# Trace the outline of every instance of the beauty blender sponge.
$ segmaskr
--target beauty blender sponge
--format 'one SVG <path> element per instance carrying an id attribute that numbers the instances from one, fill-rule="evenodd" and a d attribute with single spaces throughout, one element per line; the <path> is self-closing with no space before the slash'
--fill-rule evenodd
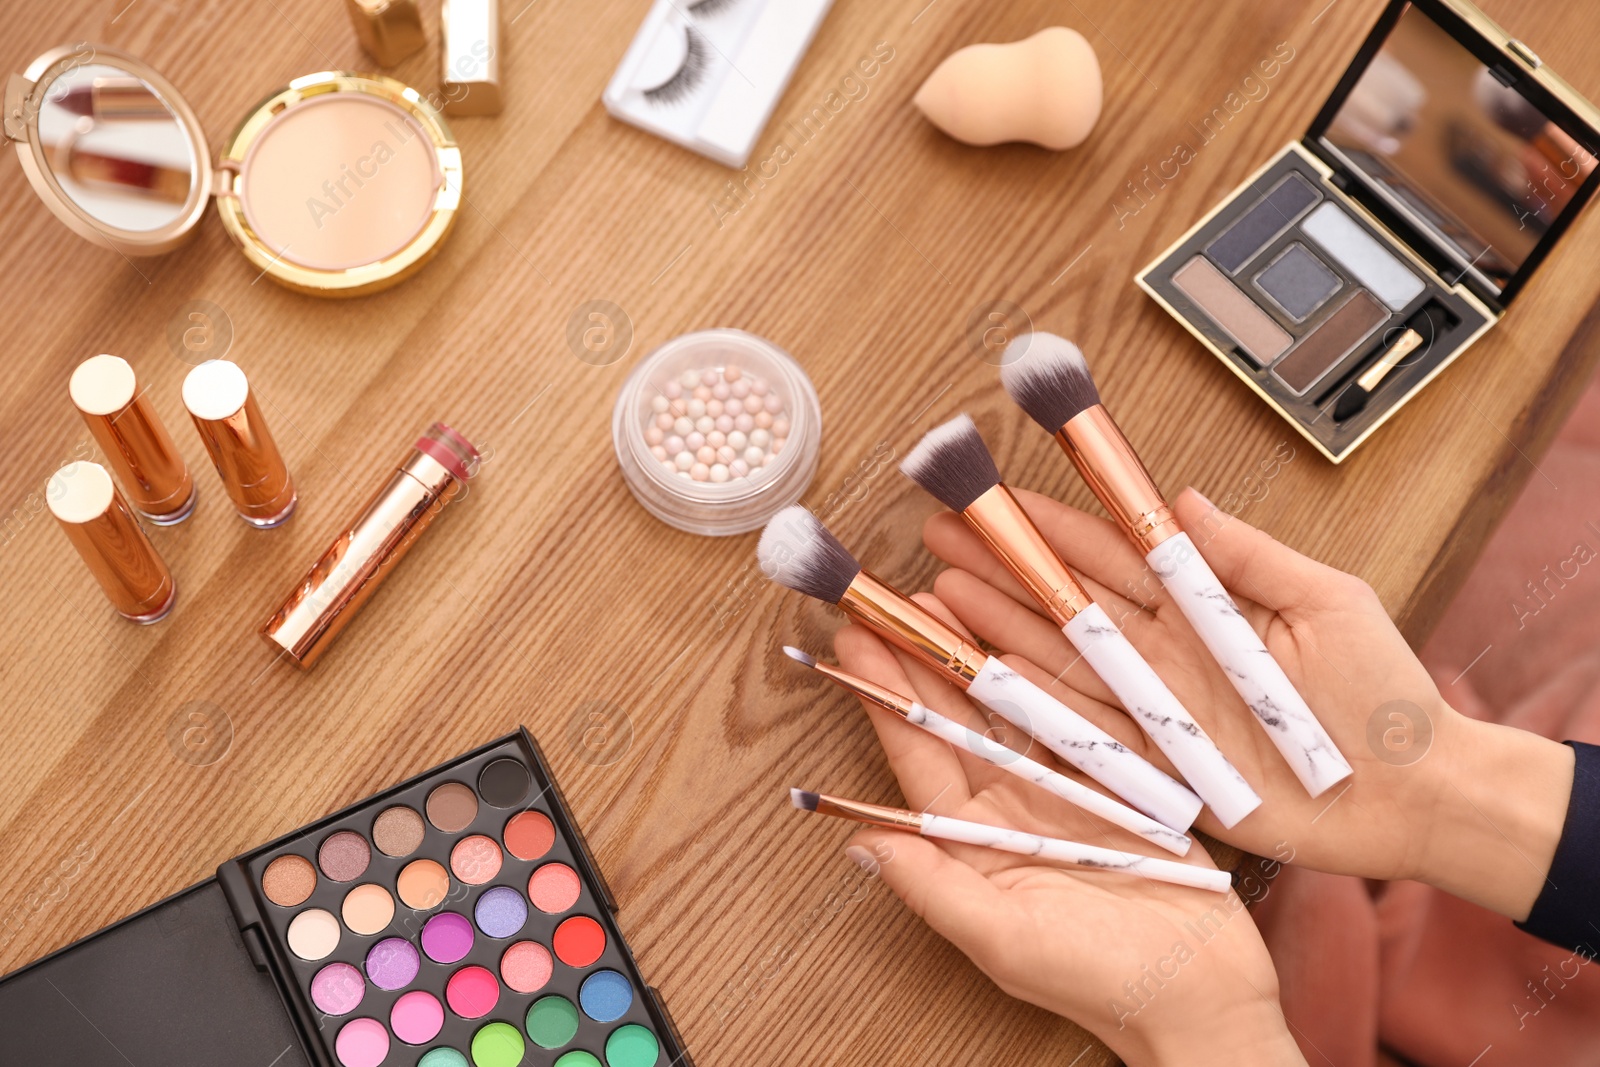
<path id="1" fill-rule="evenodd" d="M 1078 31 L 1063 27 L 1049 27 L 1024 40 L 1006 44 L 977 44 L 953 52 L 931 73 L 914 97 L 914 103 L 934 125 L 955 139 L 975 146 L 1023 140 L 1056 150 L 1074 147 L 1087 139 L 1101 114 L 1103 91 L 1101 68 L 1090 44 Z"/>

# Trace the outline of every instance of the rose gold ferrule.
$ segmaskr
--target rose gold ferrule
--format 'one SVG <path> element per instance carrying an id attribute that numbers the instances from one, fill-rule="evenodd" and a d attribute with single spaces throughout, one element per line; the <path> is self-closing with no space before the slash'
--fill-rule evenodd
<path id="1" fill-rule="evenodd" d="M 73 522 L 57 514 L 58 523 L 117 612 L 131 621 L 147 625 L 167 616 L 175 600 L 176 587 L 171 573 L 154 548 L 120 492 L 112 487 L 109 494 L 109 503 L 100 514 Z M 56 477 L 70 476 L 71 469 L 99 468 L 93 464 L 81 463 L 64 468 Z"/>
<path id="2" fill-rule="evenodd" d="M 1072 572 L 1049 544 L 1012 493 L 1004 484 L 996 484 L 970 504 L 962 514 L 966 522 L 986 543 L 1005 566 L 1043 607 L 1059 625 L 1064 625 L 1092 603 L 1092 599 Z"/>
<path id="3" fill-rule="evenodd" d="M 239 409 L 227 417 L 215 420 L 203 419 L 191 413 L 191 417 L 224 486 L 241 517 L 254 526 L 265 529 L 280 525 L 292 515 L 296 500 L 296 490 L 291 476 L 261 413 L 252 388 Z"/>
<path id="4" fill-rule="evenodd" d="M 829 678 L 843 688 L 877 705 L 904 717 L 909 716 L 914 703 L 911 699 L 868 680 L 849 673 L 833 665 L 818 661 L 813 666 L 815 670 Z"/>
<path id="5" fill-rule="evenodd" d="M 196 495 L 193 480 L 183 458 L 160 420 L 142 393 L 137 393 L 126 406 L 110 414 L 95 414 L 79 409 L 81 415 L 137 511 L 158 525 L 170 525 L 187 517 L 192 511 Z"/>
<path id="6" fill-rule="evenodd" d="M 838 605 L 842 610 L 886 639 L 938 670 L 944 671 L 963 688 L 969 685 L 988 659 L 987 655 L 938 618 L 863 568 L 852 582 Z"/>
<path id="7" fill-rule="evenodd" d="M 882 827 L 920 832 L 922 825 L 922 816 L 912 811 L 841 798 L 819 793 L 817 813 Z"/>
<path id="8" fill-rule="evenodd" d="M 1056 435 L 1057 440 L 1100 502 L 1128 534 L 1144 555 L 1167 539 L 1180 533 L 1182 529 L 1148 471 L 1127 439 L 1104 406 L 1097 404 L 1086 409 L 1067 422 Z"/>
<path id="9" fill-rule="evenodd" d="M 355 518 L 310 569 L 259 632 L 270 643 L 284 652 L 302 669 L 310 669 L 443 508 L 460 491 L 465 480 L 477 472 L 477 453 L 466 444 L 471 456 L 458 461 L 447 451 L 440 451 L 437 425 L 393 472 Z"/>

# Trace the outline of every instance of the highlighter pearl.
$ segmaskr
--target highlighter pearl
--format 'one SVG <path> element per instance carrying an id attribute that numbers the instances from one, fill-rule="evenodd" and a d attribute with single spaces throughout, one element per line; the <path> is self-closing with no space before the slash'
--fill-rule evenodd
<path id="1" fill-rule="evenodd" d="M 650 400 L 650 413 L 645 416 L 645 443 L 665 469 L 693 481 L 726 482 L 770 465 L 789 427 L 789 413 L 783 398 L 763 379 L 734 367 L 685 371 L 659 386 L 659 394 Z"/>
<path id="2" fill-rule="evenodd" d="M 1063 27 L 1049 27 L 1024 40 L 1005 44 L 976 44 L 953 52 L 929 75 L 912 101 L 932 123 L 954 139 L 979 147 L 1013 141 L 1031 142 L 1056 151 L 1077 146 L 1087 139 L 1101 115 L 1104 82 L 1093 47 L 1079 32 Z"/>

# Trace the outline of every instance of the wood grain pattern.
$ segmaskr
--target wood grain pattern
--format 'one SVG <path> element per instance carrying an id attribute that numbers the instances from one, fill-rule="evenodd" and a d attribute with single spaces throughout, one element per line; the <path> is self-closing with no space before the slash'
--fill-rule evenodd
<path id="1" fill-rule="evenodd" d="M 4 577 L 0 802 L 0 970 L 10 969 L 205 876 L 221 861 L 525 722 L 543 742 L 623 905 L 621 923 L 703 1067 L 751 1063 L 870 1064 L 957 1063 L 1110 1063 L 1110 1056 L 1075 1026 L 1007 997 L 841 856 L 845 830 L 792 816 L 782 789 L 802 782 L 869 799 L 899 799 L 866 721 L 846 700 L 773 657 L 782 641 L 821 647 L 837 619 L 766 586 L 753 567 L 754 536 L 708 541 L 660 526 L 629 497 L 610 454 L 609 409 L 630 366 L 654 345 L 687 329 L 732 324 L 773 338 L 809 368 L 827 423 L 821 467 L 808 498 L 879 572 L 908 588 L 926 587 L 936 569 L 915 532 L 933 506 L 885 462 L 958 409 L 973 412 L 1012 483 L 1092 503 L 1055 448 L 1011 405 L 964 335 L 975 307 L 1004 298 L 1090 352 L 1104 395 L 1164 486 L 1244 495 L 1281 442 L 1296 453 L 1242 514 L 1298 548 L 1370 580 L 1413 641 L 1422 638 L 1537 459 L 1597 359 L 1600 212 L 1577 224 L 1510 316 L 1340 469 L 1329 466 L 1132 285 L 1132 275 L 1264 159 L 1304 129 L 1382 7 L 1378 0 L 1014 3 L 839 0 L 757 148 L 757 162 L 786 144 L 782 165 L 736 174 L 607 118 L 598 97 L 647 7 L 646 0 L 506 0 L 503 116 L 458 120 L 469 202 L 439 259 L 396 291 L 344 304 L 299 297 L 257 278 L 211 217 L 185 251 L 133 264 L 78 242 L 33 197 L 13 159 L 0 163 L 1 267 L 8 286 L 7 386 L 0 394 L 0 542 Z M 92 441 L 65 398 L 70 368 L 99 350 L 130 359 L 196 472 L 203 500 L 193 520 L 154 535 L 181 588 L 172 618 L 144 630 L 116 620 L 41 504 L 47 474 Z M 62 41 L 97 40 L 146 57 L 181 87 L 216 143 L 256 100 L 296 75 L 364 63 L 336 0 L 12 0 L 5 14 L 8 70 Z M 447 419 L 490 451 L 480 483 L 439 522 L 312 675 L 273 661 L 253 631 L 421 426 Z M 939 59 L 965 43 L 1018 39 L 1055 22 L 1079 27 L 1097 48 L 1107 81 L 1105 117 L 1087 145 L 1060 155 L 1020 146 L 970 150 L 931 130 L 908 101 Z M 301 492 L 300 512 L 284 530 L 258 533 L 235 519 L 183 415 L 168 320 L 197 298 L 220 305 Z M 1575 0 L 1488 0 L 1486 7 L 1592 98 L 1600 79 L 1586 49 L 1600 31 L 1600 8 Z M 625 308 L 636 333 L 626 358 L 603 368 L 576 359 L 564 336 L 573 309 L 599 298 Z M 1249 103 L 1135 214 L 1126 191 L 1233 91 Z M 227 755 L 207 767 L 175 759 L 167 740 L 195 703 L 232 725 Z M 579 735 L 609 707 L 624 716 L 598 760 Z M 833 91 L 848 100 L 804 141 L 790 131 Z M 1270 82 L 1245 85 L 1253 64 L 1286 43 L 1294 56 Z M 433 46 L 393 72 L 424 89 L 433 85 Z M 893 52 L 869 80 L 854 65 L 878 46 Z"/>

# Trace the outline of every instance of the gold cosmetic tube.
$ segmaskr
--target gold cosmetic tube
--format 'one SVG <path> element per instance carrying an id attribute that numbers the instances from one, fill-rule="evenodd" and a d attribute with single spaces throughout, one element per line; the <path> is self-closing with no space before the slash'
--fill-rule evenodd
<path id="1" fill-rule="evenodd" d="M 499 0 L 445 0 L 441 16 L 443 28 L 441 54 L 442 71 L 441 94 L 444 99 L 444 112 L 453 115 L 494 115 L 502 110 L 499 16 Z"/>
<path id="2" fill-rule="evenodd" d="M 156 525 L 170 525 L 182 521 L 192 512 L 197 495 L 192 477 L 169 434 L 140 389 L 130 365 L 119 357 L 102 353 L 82 362 L 69 379 L 69 395 L 138 512 Z"/>
<path id="3" fill-rule="evenodd" d="M 224 487 L 242 519 L 260 530 L 280 526 L 293 515 L 297 498 L 295 486 L 242 370 L 226 360 L 207 360 L 190 371 L 183 385 L 183 399 Z"/>
<path id="4" fill-rule="evenodd" d="M 433 424 L 346 529 L 341 532 L 261 629 L 261 635 L 303 669 L 311 668 L 441 510 L 476 473 L 480 462 L 478 451 L 458 433 L 441 423 Z"/>
<path id="5" fill-rule="evenodd" d="M 175 581 L 104 468 L 92 462 L 80 461 L 61 467 L 46 485 L 46 501 L 67 536 L 118 613 L 133 622 L 144 624 L 157 622 L 168 614 L 176 598 Z"/>
<path id="6" fill-rule="evenodd" d="M 347 11 L 361 47 L 382 67 L 391 67 L 423 47 L 426 40 L 416 0 L 346 0 Z"/>

